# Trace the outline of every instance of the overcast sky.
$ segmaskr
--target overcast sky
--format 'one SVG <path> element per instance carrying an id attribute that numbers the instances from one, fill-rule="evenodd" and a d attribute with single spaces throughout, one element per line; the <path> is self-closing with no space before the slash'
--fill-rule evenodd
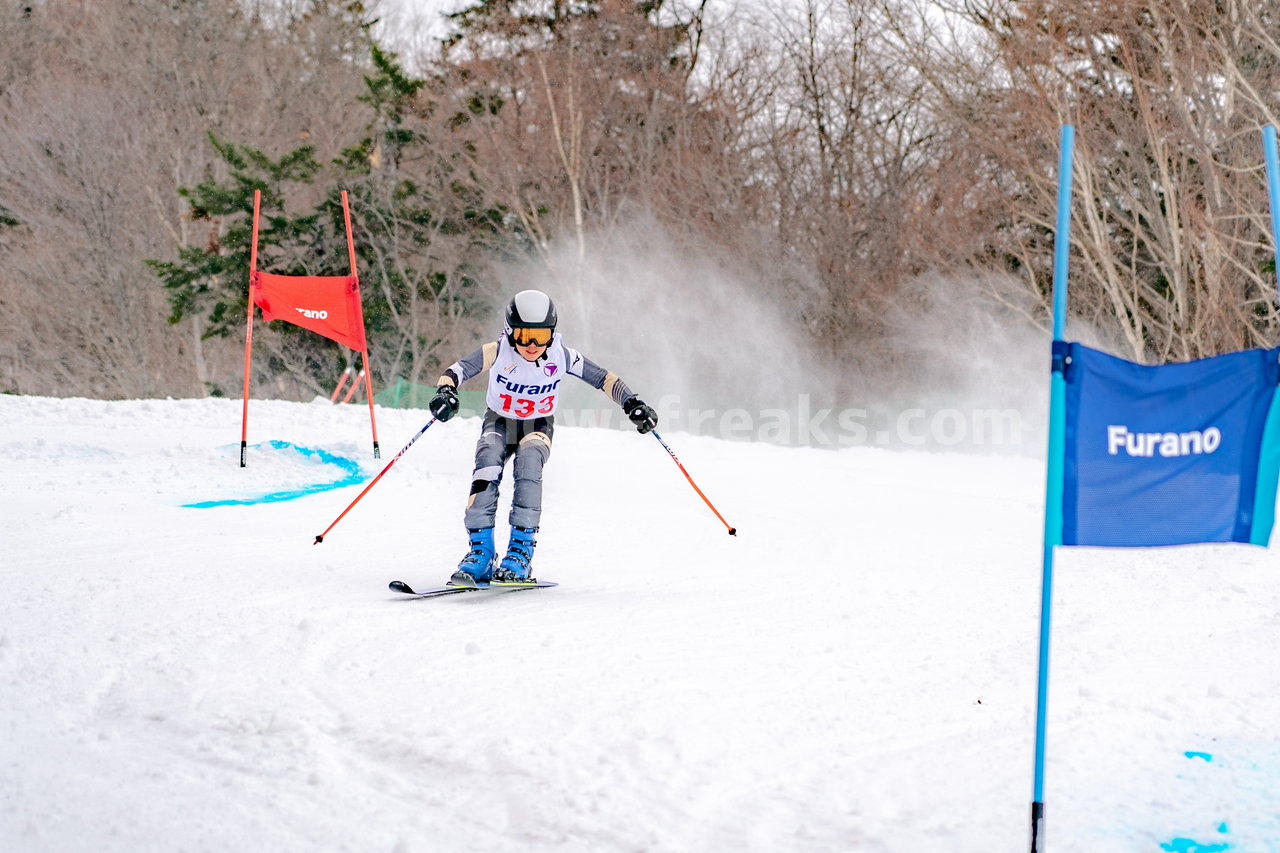
<path id="1" fill-rule="evenodd" d="M 469 0 L 383 0 L 383 25 L 386 37 L 395 43 L 405 39 L 411 43 L 416 39 L 439 37 L 445 35 L 445 27 L 441 20 L 441 14 L 453 12 L 470 5 Z"/>
<path id="2" fill-rule="evenodd" d="M 416 45 L 424 46 L 431 40 L 441 38 L 446 34 L 447 28 L 441 16 L 475 4 L 479 0 L 382 0 L 380 13 L 383 20 L 382 28 L 379 34 L 393 49 L 403 54 L 412 54 L 410 47 Z M 758 5 L 748 0 L 726 0 L 715 4 L 718 14 L 730 15 L 737 8 L 751 8 Z M 763 0 L 757 8 L 765 8 L 795 4 L 802 0 Z"/>

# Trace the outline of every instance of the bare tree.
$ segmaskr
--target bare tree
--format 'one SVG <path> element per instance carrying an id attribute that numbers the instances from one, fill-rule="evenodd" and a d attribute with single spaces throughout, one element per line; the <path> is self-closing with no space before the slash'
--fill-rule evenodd
<path id="1" fill-rule="evenodd" d="M 57 3 L 17 4 L 30 12 L 5 22 L 0 34 L 18 47 L 0 63 L 0 135 L 0 203 L 16 224 L 0 231 L 0 386 L 31 393 L 125 396 L 204 393 L 235 380 L 236 345 L 205 339 L 201 317 L 189 317 L 182 328 L 169 328 L 164 295 L 142 258 L 166 255 L 178 246 L 217 245 L 220 223 L 191 221 L 175 191 L 220 168 L 217 156 L 203 141 L 207 130 L 290 147 L 303 137 L 334 155 L 339 140 L 353 135 L 359 69 L 335 59 L 349 46 L 350 30 L 341 19 L 298 15 L 265 20 L 234 0 L 199 0 L 189 3 L 68 0 Z"/>
<path id="2" fill-rule="evenodd" d="M 1077 125 L 1072 272 L 1072 312 L 1122 339 L 1129 357 L 1154 360 L 1187 359 L 1274 341 L 1277 319 L 1259 129 L 1274 118 L 1266 95 L 1280 85 L 1280 57 L 1274 37 L 1278 8 L 1276 3 L 1196 0 L 1106 0 L 1016 3 L 990 0 L 950 10 L 972 26 L 959 41 L 928 32 L 929 55 L 916 54 L 916 65 L 929 69 L 942 124 L 986 160 L 984 190 L 1003 207 L 984 252 L 971 256 L 972 263 L 1018 274 L 1029 287 L 1047 300 L 1057 129 L 1063 122 Z"/>
<path id="3" fill-rule="evenodd" d="M 891 34 L 900 9 L 852 0 L 807 0 L 799 5 L 773 7 L 766 17 L 751 22 L 754 48 L 743 51 L 740 61 L 747 67 L 733 91 L 754 167 L 749 184 L 753 191 L 740 198 L 757 224 L 770 226 L 777 248 L 788 255 L 801 274 L 781 287 L 780 296 L 798 305 L 814 338 L 849 365 L 844 393 L 853 393 L 870 371 L 893 373 L 895 379 L 911 367 L 898 331 L 884 323 L 889 308 L 901 298 L 903 282 L 931 267 L 936 234 L 949 226 L 936 202 L 946 187 L 946 152 L 929 120 L 926 79 L 902 62 Z"/>
<path id="4" fill-rule="evenodd" d="M 540 4 L 541 15 L 518 14 L 511 3 L 481 3 L 444 56 L 448 87 L 459 100 L 460 133 L 472 140 L 473 166 L 485 182 L 501 190 L 536 251 L 548 262 L 552 236 L 572 236 L 582 256 L 586 231 L 609 233 L 630 202 L 643 204 L 670 191 L 677 128 L 701 110 L 692 101 L 688 80 L 694 56 L 690 39 L 691 19 L 662 22 L 654 9 L 664 4 L 603 0 L 574 11 L 561 4 Z"/>

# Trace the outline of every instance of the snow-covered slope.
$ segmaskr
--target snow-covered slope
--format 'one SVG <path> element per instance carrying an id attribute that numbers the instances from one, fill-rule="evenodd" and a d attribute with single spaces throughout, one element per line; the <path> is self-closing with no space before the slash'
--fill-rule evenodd
<path id="1" fill-rule="evenodd" d="M 349 469 L 314 450 L 357 461 L 367 482 L 422 425 L 424 412 L 379 411 L 383 461 L 372 460 L 363 407 L 254 402 L 248 468 L 237 467 L 240 404 L 230 400 L 102 402 L 0 396 L 0 849 L 143 851 L 1018 851 L 1026 848 L 1031 778 L 1043 467 L 1037 458 L 852 449 L 799 449 L 668 434 L 682 461 L 741 534 L 731 539 L 653 439 L 613 430 L 561 428 L 549 469 L 537 572 L 560 588 L 410 601 L 387 591 L 387 581 L 443 582 L 464 550 L 461 515 L 478 423 L 467 418 L 433 426 L 318 547 L 311 542 L 355 496 Z M 1046 804 L 1051 851 L 1280 850 L 1280 582 L 1273 552 L 1236 545 L 1144 551 L 1071 550 L 1058 558 Z"/>

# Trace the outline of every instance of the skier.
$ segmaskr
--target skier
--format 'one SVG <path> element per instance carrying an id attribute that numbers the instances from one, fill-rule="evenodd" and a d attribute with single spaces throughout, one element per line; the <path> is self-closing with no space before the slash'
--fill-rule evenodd
<path id="1" fill-rule="evenodd" d="M 471 548 L 448 583 L 457 586 L 475 586 L 481 582 L 531 582 L 531 567 L 541 515 L 542 473 L 551 451 L 554 418 L 559 402 L 561 380 L 571 374 L 609 395 L 621 407 L 642 435 L 656 428 L 658 415 L 619 378 L 564 344 L 557 330 L 557 312 L 551 299 L 542 291 L 526 290 L 516 294 L 506 308 L 504 334 L 445 369 L 429 406 L 436 419 L 446 421 L 459 411 L 458 389 L 469 379 L 488 369 L 487 407 L 475 453 L 475 466 L 464 518 Z M 497 566 L 494 530 L 500 483 L 506 462 L 512 458 L 515 483 L 510 517 L 511 533 L 508 551 Z"/>

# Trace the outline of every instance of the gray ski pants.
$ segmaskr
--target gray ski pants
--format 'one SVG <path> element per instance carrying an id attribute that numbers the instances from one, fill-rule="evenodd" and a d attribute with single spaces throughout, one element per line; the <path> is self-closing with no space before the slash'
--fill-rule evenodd
<path id="1" fill-rule="evenodd" d="M 515 484 L 509 521 L 513 527 L 534 528 L 539 527 L 542 505 L 542 471 L 551 451 L 554 417 L 546 417 L 527 420 L 507 419 L 488 409 L 484 417 L 480 439 L 477 443 L 472 484 L 464 517 L 466 527 L 470 530 L 494 527 L 499 497 L 499 487 L 507 461 L 515 457 L 512 467 Z"/>

